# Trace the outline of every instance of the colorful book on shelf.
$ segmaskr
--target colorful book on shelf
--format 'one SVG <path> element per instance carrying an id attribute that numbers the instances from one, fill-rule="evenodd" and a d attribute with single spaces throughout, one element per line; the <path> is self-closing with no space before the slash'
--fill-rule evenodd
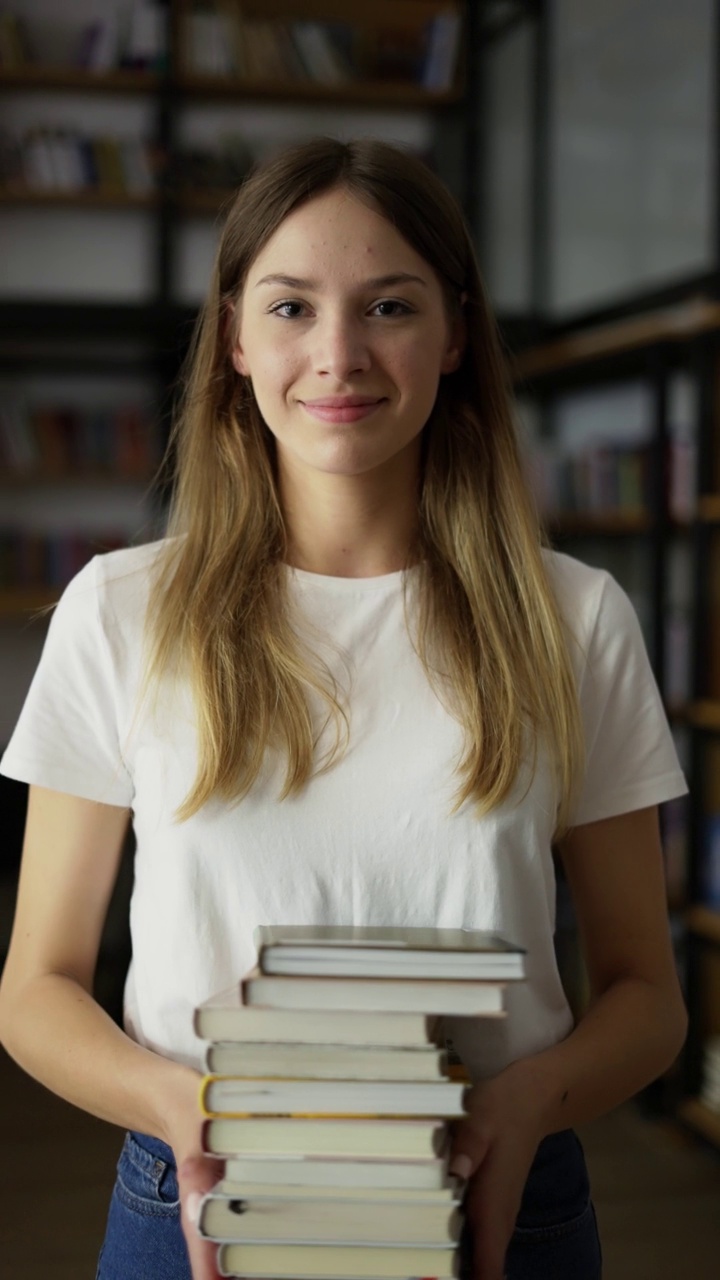
<path id="1" fill-rule="evenodd" d="M 235 1077 L 205 1076 L 201 1084 L 200 1099 L 204 1115 L 208 1117 L 258 1115 L 389 1117 L 409 1116 L 456 1117 L 464 1115 L 463 1100 L 467 1085 L 461 1081 L 439 1081 L 427 1083 L 412 1081 L 322 1080 L 269 1078 L 245 1079 Z"/>
<path id="2" fill-rule="evenodd" d="M 256 1245 L 244 1243 L 222 1244 L 218 1251 L 218 1266 L 222 1276 L 251 1276 L 259 1280 L 340 1280 L 344 1277 L 351 1277 L 355 1280 L 406 1280 L 411 1276 L 420 1276 L 437 1280 L 452 1280 L 459 1275 L 459 1262 L 456 1249 L 415 1246 L 407 1248 L 395 1246 L 354 1247 L 326 1245 L 319 1246 L 278 1244 Z"/>
<path id="3" fill-rule="evenodd" d="M 257 927 L 254 932 L 259 967 L 264 974 L 315 976 L 345 976 L 432 979 L 510 981 L 525 977 L 525 951 L 493 932 L 463 929 L 412 927 L 283 925 Z"/>
<path id="4" fill-rule="evenodd" d="M 423 1119 L 365 1119 L 359 1124 L 356 1119 L 263 1116 L 207 1119 L 202 1124 L 202 1142 L 205 1153 L 220 1156 L 313 1156 L 351 1160 L 375 1159 L 401 1161 L 438 1159 L 447 1150 L 448 1130 L 444 1121 L 435 1117 Z"/>

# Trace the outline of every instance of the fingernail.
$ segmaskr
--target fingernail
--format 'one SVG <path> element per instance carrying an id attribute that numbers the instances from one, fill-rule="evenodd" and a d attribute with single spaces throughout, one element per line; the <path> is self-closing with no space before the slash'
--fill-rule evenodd
<path id="1" fill-rule="evenodd" d="M 449 1172 L 459 1177 L 464 1180 L 468 1179 L 472 1170 L 472 1166 L 470 1158 L 467 1155 L 461 1154 L 453 1158 L 449 1166 Z"/>
<path id="2" fill-rule="evenodd" d="M 188 1194 L 186 1202 L 186 1213 L 189 1220 L 193 1225 L 196 1225 L 199 1217 L 199 1212 L 201 1200 L 201 1196 L 197 1191 L 193 1191 Z"/>

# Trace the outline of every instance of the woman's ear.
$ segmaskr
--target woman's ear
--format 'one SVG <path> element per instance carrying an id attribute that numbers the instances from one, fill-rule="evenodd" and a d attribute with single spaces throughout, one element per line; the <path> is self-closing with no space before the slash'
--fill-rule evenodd
<path id="1" fill-rule="evenodd" d="M 232 363 L 235 370 L 242 376 L 248 376 L 248 371 L 236 330 L 236 308 L 234 303 L 227 303 L 224 319 L 224 336 L 229 345 Z"/>
<path id="2" fill-rule="evenodd" d="M 231 357 L 234 369 L 242 376 L 248 376 L 249 372 L 239 343 L 231 348 Z"/>
<path id="3" fill-rule="evenodd" d="M 463 359 L 467 341 L 467 328 L 464 314 L 462 310 L 455 314 L 451 323 L 448 344 L 441 365 L 441 373 L 446 374 L 456 371 Z M 463 293 L 460 299 L 461 309 L 467 300 L 467 294 Z"/>

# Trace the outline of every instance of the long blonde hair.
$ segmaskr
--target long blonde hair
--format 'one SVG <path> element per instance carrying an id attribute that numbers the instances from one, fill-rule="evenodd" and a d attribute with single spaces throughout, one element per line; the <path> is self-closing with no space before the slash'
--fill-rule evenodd
<path id="1" fill-rule="evenodd" d="M 450 317 L 464 310 L 468 342 L 459 369 L 442 378 L 435 405 L 423 432 L 418 528 L 410 559 L 419 575 L 416 647 L 433 686 L 466 731 L 455 808 L 470 800 L 484 813 L 508 797 L 523 761 L 542 739 L 553 763 L 559 800 L 558 828 L 564 827 L 582 759 L 582 728 L 567 639 L 543 561 L 540 530 L 524 477 L 511 413 L 506 368 L 469 235 L 458 205 L 439 179 L 419 160 L 377 140 L 338 141 L 323 138 L 290 147 L 255 171 L 242 186 L 226 218 L 210 286 L 186 364 L 181 402 L 171 441 L 175 483 L 166 544 L 148 615 L 147 689 L 179 662 L 190 680 L 197 715 L 198 771 L 192 788 L 177 813 L 184 820 L 214 797 L 235 801 L 246 794 L 258 777 L 268 750 L 280 751 L 287 762 L 283 797 L 300 792 L 317 770 L 334 764 L 348 723 L 341 696 L 327 668 L 302 644 L 288 607 L 285 527 L 276 480 L 274 440 L 246 386 L 231 364 L 228 314 L 240 297 L 250 264 L 288 214 L 313 197 L 339 186 L 384 215 L 438 275 Z M 310 707 L 310 690 L 321 697 L 337 727 L 336 746 L 322 765 L 317 758 L 317 733 Z"/>

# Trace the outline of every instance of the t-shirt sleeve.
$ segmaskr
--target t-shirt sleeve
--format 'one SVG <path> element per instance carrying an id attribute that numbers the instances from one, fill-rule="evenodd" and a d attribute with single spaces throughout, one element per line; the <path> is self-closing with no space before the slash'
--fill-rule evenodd
<path id="1" fill-rule="evenodd" d="M 0 762 L 0 770 L 10 778 L 108 804 L 130 806 L 133 795 L 132 779 L 122 759 L 118 721 L 117 681 L 109 646 L 101 625 L 96 563 L 94 559 L 70 582 L 54 611 L 40 660 L 12 738 Z"/>
<path id="2" fill-rule="evenodd" d="M 584 777 L 572 815 L 573 826 L 658 804 L 688 792 L 635 611 L 628 597 L 611 576 L 604 574 L 599 604 L 587 645 L 580 683 L 580 700 L 585 732 L 586 757 Z"/>

